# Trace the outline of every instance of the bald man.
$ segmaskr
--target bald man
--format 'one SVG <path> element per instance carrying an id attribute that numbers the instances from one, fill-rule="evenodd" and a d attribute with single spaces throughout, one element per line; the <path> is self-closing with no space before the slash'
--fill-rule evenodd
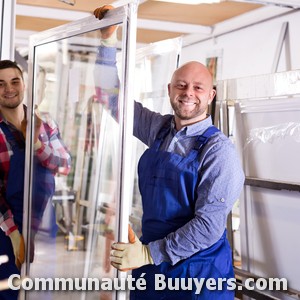
<path id="1" fill-rule="evenodd" d="M 202 63 L 191 61 L 178 68 L 174 73 L 168 87 L 168 95 L 175 115 L 161 115 L 142 107 L 140 103 L 135 103 L 134 135 L 149 147 L 140 158 L 138 169 L 140 191 L 142 196 L 143 213 L 142 220 L 142 236 L 139 240 L 130 227 L 129 230 L 129 244 L 113 243 L 111 254 L 111 264 L 119 270 L 132 270 L 133 277 L 137 279 L 141 277 L 145 278 L 147 285 L 145 290 L 135 290 L 130 292 L 130 299 L 206 299 L 234 299 L 234 277 L 230 247 L 226 235 L 226 219 L 241 192 L 244 181 L 244 176 L 235 147 L 229 139 L 213 125 L 207 110 L 215 95 L 211 74 Z M 207 279 L 213 281 L 213 289 L 206 285 Z M 204 283 L 200 289 L 200 282 Z"/>
<path id="2" fill-rule="evenodd" d="M 162 115 L 144 108 L 139 102 L 135 102 L 134 121 L 134 135 L 149 147 L 140 158 L 138 167 L 139 187 L 142 198 L 143 213 L 142 220 L 142 236 L 138 238 L 129 225 L 128 243 L 113 243 L 111 247 L 110 260 L 113 266 L 122 271 L 132 270 L 133 279 L 145 278 L 145 285 L 130 291 L 130 299 L 142 300 L 179 300 L 198 299 L 209 300 L 216 299 L 225 300 L 234 299 L 235 285 L 231 251 L 226 235 L 226 223 L 228 215 L 241 192 L 245 177 L 234 145 L 222 132 L 212 125 L 211 116 L 207 114 L 209 104 L 213 101 L 215 94 L 211 73 L 204 65 L 196 61 L 192 61 L 183 65 L 175 71 L 168 86 L 168 93 L 174 114 Z M 111 59 L 115 52 L 113 47 L 100 48 L 96 63 L 98 67 L 110 65 L 113 70 L 115 66 L 115 59 Z M 107 11 L 114 7 L 103 6 L 95 10 L 94 15 L 101 20 Z M 101 80 L 97 80 L 101 90 Z"/>

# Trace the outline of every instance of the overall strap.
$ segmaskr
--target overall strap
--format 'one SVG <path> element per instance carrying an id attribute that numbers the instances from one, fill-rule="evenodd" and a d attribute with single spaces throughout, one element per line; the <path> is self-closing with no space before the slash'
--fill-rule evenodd
<path id="1" fill-rule="evenodd" d="M 0 127 L 5 135 L 7 141 L 10 145 L 14 153 L 17 150 L 19 150 L 19 147 L 17 142 L 13 134 L 6 123 L 4 122 L 0 122 Z"/>
<path id="2" fill-rule="evenodd" d="M 196 140 L 193 147 L 190 152 L 187 156 L 186 158 L 189 162 L 198 160 L 197 159 L 198 156 L 199 158 L 203 149 L 203 148 L 209 140 L 211 136 L 220 131 L 219 129 L 214 126 L 211 126 L 206 129 L 206 131 L 201 135 L 197 136 Z"/>
<path id="3" fill-rule="evenodd" d="M 215 133 L 220 131 L 219 129 L 212 125 L 213 126 L 208 127 L 204 133 L 203 134 L 198 136 L 193 148 L 195 150 L 199 151 L 208 141 L 211 136 L 215 134 Z"/>

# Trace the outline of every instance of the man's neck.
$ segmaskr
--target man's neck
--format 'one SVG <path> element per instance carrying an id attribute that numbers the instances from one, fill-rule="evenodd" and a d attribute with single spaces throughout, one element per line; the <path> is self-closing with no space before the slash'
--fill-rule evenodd
<path id="1" fill-rule="evenodd" d="M 21 130 L 21 123 L 24 118 L 24 111 L 23 104 L 20 104 L 19 106 L 13 109 L 5 108 L 4 108 L 0 106 L 0 110 L 2 115 L 6 121 L 14 125 L 17 129 Z"/>

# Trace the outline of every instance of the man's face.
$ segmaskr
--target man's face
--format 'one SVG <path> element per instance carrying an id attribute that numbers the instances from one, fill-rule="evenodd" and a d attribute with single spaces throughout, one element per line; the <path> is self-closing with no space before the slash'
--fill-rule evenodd
<path id="1" fill-rule="evenodd" d="M 206 118 L 207 107 L 214 98 L 215 92 L 212 88 L 211 76 L 206 68 L 201 64 L 194 62 L 195 63 L 190 63 L 178 69 L 174 74 L 171 82 L 168 87 L 169 94 L 171 105 L 174 111 L 176 124 L 178 128 L 195 123 Z"/>
<path id="2" fill-rule="evenodd" d="M 25 86 L 21 75 L 18 69 L 12 68 L 5 69 L 0 69 L 0 107 L 11 109 L 18 107 L 22 103 L 24 96 L 24 92 Z"/>

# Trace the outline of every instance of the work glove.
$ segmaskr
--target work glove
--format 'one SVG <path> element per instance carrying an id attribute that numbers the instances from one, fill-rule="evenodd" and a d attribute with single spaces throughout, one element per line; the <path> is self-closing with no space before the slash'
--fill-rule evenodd
<path id="1" fill-rule="evenodd" d="M 25 258 L 25 248 L 23 236 L 20 234 L 19 230 L 15 230 L 8 235 L 11 240 L 11 241 L 13 248 L 15 259 L 15 263 L 17 267 L 20 271 L 21 267 L 21 266 L 24 262 Z"/>
<path id="2" fill-rule="evenodd" d="M 147 245 L 143 245 L 132 229 L 129 224 L 128 233 L 128 237 L 129 243 L 113 243 L 111 247 L 111 252 L 110 257 L 111 265 L 121 271 L 126 271 L 138 268 L 144 265 L 150 264 L 154 264 L 150 251 L 149 247 Z"/>
<path id="3" fill-rule="evenodd" d="M 113 43 L 115 43 L 116 37 L 115 33 L 118 26 L 116 25 L 112 25 L 114 26 L 111 26 L 100 29 L 102 40 L 105 40 L 105 42 L 107 45 L 108 46 Z M 100 20 L 103 19 L 107 11 L 114 9 L 115 8 L 111 5 L 104 5 L 94 10 L 94 16 Z"/>
<path id="4" fill-rule="evenodd" d="M 40 129 L 42 124 L 42 121 L 38 110 L 36 107 L 34 114 L 34 143 L 35 145 L 38 141 L 38 137 L 40 133 Z M 26 135 L 27 119 L 25 115 L 24 118 L 21 123 L 21 130 L 24 137 L 26 140 Z"/>

